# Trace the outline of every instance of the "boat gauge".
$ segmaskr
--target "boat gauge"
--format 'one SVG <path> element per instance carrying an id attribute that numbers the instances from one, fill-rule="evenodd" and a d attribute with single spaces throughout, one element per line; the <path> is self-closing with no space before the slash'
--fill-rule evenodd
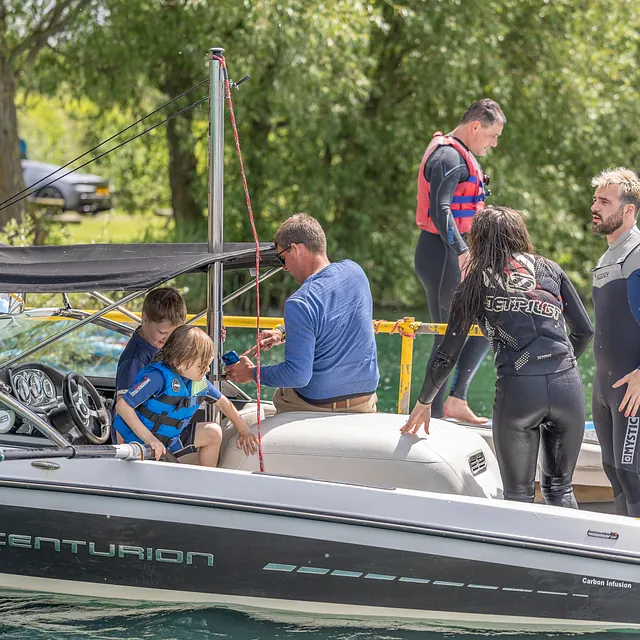
<path id="1" fill-rule="evenodd" d="M 31 395 L 34 402 L 37 402 L 41 400 L 43 391 L 42 381 L 40 378 L 38 373 L 31 373 L 28 377 L 28 384 Z"/>
<path id="2" fill-rule="evenodd" d="M 15 391 L 19 399 L 24 403 L 28 403 L 30 398 L 30 393 L 28 384 L 23 376 L 15 376 L 14 381 Z"/>
<path id="3" fill-rule="evenodd" d="M 42 387 L 44 395 L 51 400 L 55 400 L 56 396 L 55 388 L 52 382 L 49 378 L 45 377 L 42 381 Z"/>

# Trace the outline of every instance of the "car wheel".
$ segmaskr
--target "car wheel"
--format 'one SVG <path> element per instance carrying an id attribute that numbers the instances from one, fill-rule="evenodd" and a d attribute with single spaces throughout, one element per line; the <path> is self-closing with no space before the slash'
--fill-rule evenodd
<path id="1" fill-rule="evenodd" d="M 41 198 L 62 199 L 64 202 L 64 196 L 60 190 L 52 186 L 45 186 L 37 191 L 34 197 Z M 66 202 L 64 208 L 62 209 L 66 209 Z"/>

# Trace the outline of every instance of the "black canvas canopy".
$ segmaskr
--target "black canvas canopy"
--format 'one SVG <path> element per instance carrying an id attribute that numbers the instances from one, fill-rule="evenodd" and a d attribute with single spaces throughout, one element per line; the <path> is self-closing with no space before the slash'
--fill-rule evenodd
<path id="1" fill-rule="evenodd" d="M 110 244 L 20 247 L 0 246 L 0 292 L 45 293 L 128 290 L 143 290 L 157 285 L 181 274 L 207 270 L 207 266 L 220 260 L 225 268 L 234 269 L 255 267 L 255 243 L 224 243 L 222 253 L 209 253 L 206 244 Z M 266 267 L 279 265 L 273 244 L 261 245 L 261 265 Z"/>

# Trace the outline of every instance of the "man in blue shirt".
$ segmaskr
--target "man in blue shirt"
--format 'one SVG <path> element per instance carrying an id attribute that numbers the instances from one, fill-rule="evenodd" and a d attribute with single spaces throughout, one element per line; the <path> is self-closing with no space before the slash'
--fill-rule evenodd
<path id="1" fill-rule="evenodd" d="M 305 214 L 297 214 L 285 221 L 276 233 L 275 245 L 284 268 L 302 286 L 286 300 L 284 309 L 285 327 L 281 330 L 263 331 L 261 344 L 267 348 L 285 341 L 285 360 L 278 365 L 261 367 L 261 383 L 277 388 L 273 401 L 277 411 L 375 412 L 377 399 L 376 390 L 379 380 L 376 345 L 372 322 L 373 306 L 369 284 L 363 269 L 351 260 L 331 263 L 326 254 L 326 237 L 318 221 Z M 227 368 L 227 376 L 232 381 L 242 383 L 255 381 L 257 367 L 244 355 L 237 364 Z"/>

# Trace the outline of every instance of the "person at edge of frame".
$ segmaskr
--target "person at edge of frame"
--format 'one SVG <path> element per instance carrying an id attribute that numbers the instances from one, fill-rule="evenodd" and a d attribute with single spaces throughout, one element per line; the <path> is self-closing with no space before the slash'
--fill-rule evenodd
<path id="1" fill-rule="evenodd" d="M 636 173 L 624 167 L 606 169 L 592 179 L 592 185 L 595 189 L 591 210 L 593 232 L 606 237 L 608 248 L 593 270 L 592 290 L 595 318 L 594 354 L 595 362 L 592 402 L 593 421 L 601 449 L 604 470 L 612 486 L 617 514 L 640 517 L 640 463 L 638 445 L 640 434 L 640 418 L 636 415 L 640 402 L 640 284 L 640 231 L 637 226 L 637 218 L 640 207 L 640 179 Z"/>

